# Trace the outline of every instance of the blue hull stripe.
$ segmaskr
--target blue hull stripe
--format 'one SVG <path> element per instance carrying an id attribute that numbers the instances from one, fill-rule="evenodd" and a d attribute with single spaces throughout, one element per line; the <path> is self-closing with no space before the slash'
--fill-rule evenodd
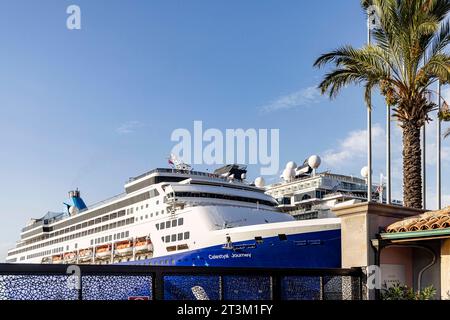
<path id="1" fill-rule="evenodd" d="M 253 240 L 233 243 L 233 249 L 226 249 L 221 245 L 175 254 L 147 259 L 120 263 L 124 264 L 153 265 L 182 266 L 206 266 L 229 267 L 257 267 L 280 268 L 341 268 L 341 229 L 333 230 L 288 235 L 286 240 L 281 240 L 277 237 L 264 238 L 261 244 Z"/>

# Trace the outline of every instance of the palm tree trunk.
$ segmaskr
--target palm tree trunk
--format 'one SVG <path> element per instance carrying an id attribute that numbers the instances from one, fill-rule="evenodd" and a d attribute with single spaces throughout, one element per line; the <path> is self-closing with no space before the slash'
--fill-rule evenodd
<path id="1" fill-rule="evenodd" d="M 420 128 L 415 122 L 409 121 L 402 122 L 403 136 L 403 198 L 404 206 L 408 207 L 422 209 L 422 187 L 421 164 L 421 151 Z"/>

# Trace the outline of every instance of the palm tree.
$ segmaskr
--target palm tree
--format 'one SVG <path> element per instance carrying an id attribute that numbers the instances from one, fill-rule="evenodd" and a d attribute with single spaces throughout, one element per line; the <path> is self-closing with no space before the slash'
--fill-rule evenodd
<path id="1" fill-rule="evenodd" d="M 362 84 L 365 89 L 365 102 L 370 109 L 370 92 L 377 87 L 389 106 L 393 108 L 393 117 L 397 119 L 402 130 L 403 140 L 403 200 L 405 207 L 422 208 L 421 150 L 420 129 L 425 123 L 431 120 L 428 114 L 438 106 L 429 99 L 433 91 L 428 88 L 438 80 L 442 83 L 448 83 L 450 79 L 450 56 L 444 53 L 444 49 L 450 42 L 450 24 L 445 18 L 450 9 L 450 0 L 362 0 L 362 5 L 364 9 L 373 4 L 379 19 L 379 25 L 371 31 L 374 43 L 358 49 L 351 46 L 345 46 L 321 56 L 315 61 L 314 66 L 321 67 L 327 64 L 332 64 L 334 69 L 327 73 L 319 86 L 322 94 L 328 93 L 331 98 L 335 97 L 341 89 L 349 84 Z"/>

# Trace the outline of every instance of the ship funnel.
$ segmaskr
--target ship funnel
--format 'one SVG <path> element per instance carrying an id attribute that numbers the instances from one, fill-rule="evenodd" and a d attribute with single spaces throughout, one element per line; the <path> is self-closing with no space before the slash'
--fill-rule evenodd
<path id="1" fill-rule="evenodd" d="M 80 196 L 80 192 L 77 188 L 77 190 L 69 192 L 69 197 L 72 199 L 73 205 L 76 208 L 80 211 L 86 209 L 87 209 L 87 207 L 83 200 Z"/>

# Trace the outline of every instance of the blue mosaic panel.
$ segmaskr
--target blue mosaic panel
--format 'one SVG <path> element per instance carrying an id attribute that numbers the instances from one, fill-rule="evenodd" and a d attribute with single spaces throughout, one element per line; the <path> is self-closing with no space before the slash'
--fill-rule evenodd
<path id="1" fill-rule="evenodd" d="M 78 300 L 78 291 L 68 284 L 67 279 L 68 281 L 69 276 L 63 275 L 0 275 L 0 300 Z"/>
<path id="2" fill-rule="evenodd" d="M 321 296 L 321 281 L 320 277 L 300 276 L 287 276 L 282 278 L 281 284 L 282 290 L 281 298 L 284 300 L 320 300 Z"/>
<path id="3" fill-rule="evenodd" d="M 169 300 L 220 300 L 220 277 L 216 276 L 180 276 L 164 276 L 164 299 Z"/>
<path id="4" fill-rule="evenodd" d="M 83 300 L 127 300 L 131 297 L 148 297 L 150 300 L 152 296 L 152 279 L 151 275 L 145 276 L 130 275 L 124 276 L 89 276 L 82 276 L 82 294 Z"/>
<path id="5" fill-rule="evenodd" d="M 323 299 L 326 300 L 342 300 L 343 298 L 343 277 L 341 276 L 327 276 L 323 277 Z"/>
<path id="6" fill-rule="evenodd" d="M 270 300 L 272 297 L 272 283 L 270 277 L 258 276 L 224 276 L 222 285 L 223 287 L 223 300 Z"/>

